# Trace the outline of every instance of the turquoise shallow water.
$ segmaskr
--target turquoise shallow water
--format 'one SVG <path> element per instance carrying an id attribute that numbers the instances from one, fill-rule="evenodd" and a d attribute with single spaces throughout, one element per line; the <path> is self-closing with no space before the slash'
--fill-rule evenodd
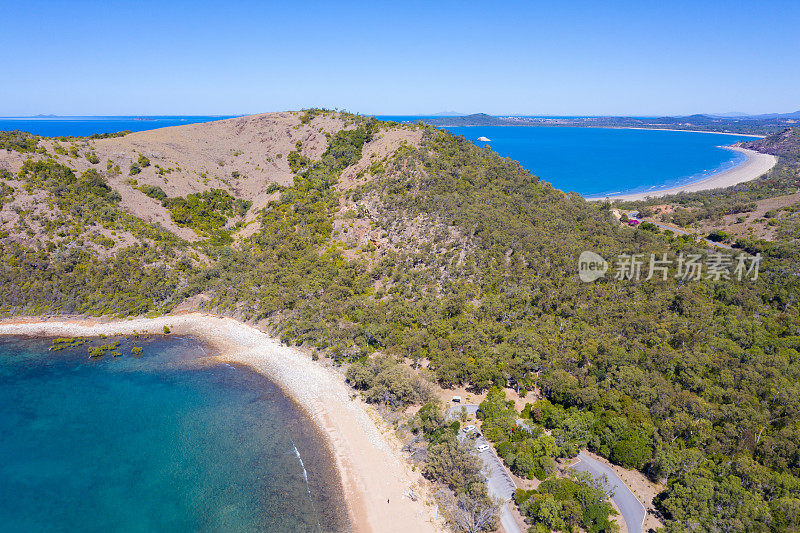
<path id="1" fill-rule="evenodd" d="M 138 340 L 145 353 L 139 360 L 130 356 L 131 341 L 122 341 L 121 356 L 89 360 L 85 346 L 59 352 L 47 352 L 50 341 L 0 337 L 0 530 L 8 532 L 56 531 L 323 531 L 348 529 L 338 476 L 323 440 L 306 417 L 274 384 L 248 369 L 220 364 L 199 367 L 191 361 L 203 356 L 207 349 L 190 338 Z"/>

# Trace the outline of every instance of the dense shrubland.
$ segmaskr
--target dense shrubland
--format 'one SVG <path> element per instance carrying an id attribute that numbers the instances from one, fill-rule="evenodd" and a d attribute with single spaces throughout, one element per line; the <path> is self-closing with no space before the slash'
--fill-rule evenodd
<path id="1" fill-rule="evenodd" d="M 231 243 L 230 231 L 225 230 L 229 217 L 243 217 L 252 204 L 252 202 L 234 198 L 226 191 L 219 189 L 212 189 L 204 192 L 191 194 L 185 197 L 165 198 L 161 200 L 163 205 L 168 209 L 173 220 L 177 225 L 191 228 L 201 235 L 212 238 L 219 243 Z M 150 188 L 147 194 L 160 196 L 159 192 L 164 193 L 158 188 Z"/>
<path id="2" fill-rule="evenodd" d="M 21 152 L 35 152 L 41 149 L 38 147 L 39 137 L 26 132 L 18 131 L 0 131 L 0 149 Z"/>
<path id="3" fill-rule="evenodd" d="M 44 190 L 71 220 L 137 228 L 144 241 L 104 259 L 75 247 L 34 249 L 3 239 L 0 298 L 5 313 L 67 312 L 120 315 L 167 311 L 189 295 L 207 294 L 209 308 L 265 324 L 285 341 L 300 344 L 343 362 L 355 362 L 347 377 L 373 401 L 394 407 L 427 399 L 409 368 L 397 366 L 406 359 L 425 363 L 442 386 L 467 385 L 479 391 L 496 386 L 541 391 L 545 398 L 520 414 L 530 430 L 509 426 L 512 414 L 499 396 L 490 396 L 484 418 L 487 433 L 511 468 L 527 477 L 548 477 L 556 458 L 573 456 L 584 446 L 621 465 L 639 469 L 668 486 L 658 503 L 669 530 L 790 529 L 800 527 L 800 353 L 800 316 L 798 312 L 797 243 L 742 242 L 745 250 L 765 256 L 759 280 L 615 280 L 612 275 L 588 285 L 576 279 L 577 256 L 590 249 L 611 260 L 620 253 L 707 253 L 700 244 L 619 226 L 604 205 L 592 204 L 537 181 L 518 164 L 449 134 L 426 128 L 421 147 L 406 145 L 376 168 L 374 181 L 343 194 L 336 185 L 342 170 L 360 159 L 363 147 L 382 126 L 367 118 L 349 117 L 349 128 L 330 136 L 328 148 L 319 161 L 305 160 L 297 146 L 295 182 L 259 213 L 260 230 L 246 240 L 212 239 L 196 245 L 208 261 L 186 261 L 186 244 L 164 230 L 126 217 L 117 207 L 118 199 L 95 170 L 77 176 L 51 162 L 28 162 L 19 179 L 32 188 Z M 243 208 L 232 196 L 213 191 L 175 200 L 154 187 L 142 191 L 167 205 L 176 221 L 208 235 L 218 234 Z M 598 508 L 583 505 L 581 515 L 572 502 L 584 487 L 549 480 L 536 494 L 520 495 L 521 509 L 539 525 L 562 527 L 539 519 L 542 509 L 565 509 L 588 530 Z M 354 254 L 333 237 L 333 224 L 344 201 L 356 204 L 351 217 L 386 235 L 391 244 Z M 788 188 L 796 177 L 779 175 L 721 200 L 728 205 L 747 205 L 769 189 Z M 425 432 L 434 458 L 452 456 L 452 430 L 442 423 Z M 415 220 L 432 221 L 430 231 L 403 232 Z M 439 467 L 432 464 L 426 472 L 440 480 Z"/>

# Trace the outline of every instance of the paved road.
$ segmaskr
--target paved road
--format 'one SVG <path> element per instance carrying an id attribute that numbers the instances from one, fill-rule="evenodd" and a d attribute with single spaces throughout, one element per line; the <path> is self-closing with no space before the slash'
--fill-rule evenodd
<path id="1" fill-rule="evenodd" d="M 509 500 L 513 498 L 516 486 L 512 478 L 506 469 L 502 461 L 497 455 L 492 445 L 483 437 L 479 437 L 475 442 L 475 446 L 487 445 L 490 447 L 483 451 L 476 452 L 486 466 L 487 482 L 489 492 L 503 501 Z"/>
<path id="2" fill-rule="evenodd" d="M 595 478 L 606 474 L 608 481 L 606 488 L 614 491 L 613 500 L 619 508 L 626 523 L 629 533 L 642 533 L 643 525 L 646 514 L 646 510 L 644 506 L 634 495 L 624 483 L 609 466 L 580 452 L 578 456 L 579 462 L 574 465 L 574 469 L 578 471 L 589 471 Z"/>
<path id="3" fill-rule="evenodd" d="M 515 483 L 491 444 L 481 435 L 475 441 L 475 447 L 485 444 L 490 447 L 482 452 L 476 450 L 477 454 L 484 463 L 487 477 L 487 487 L 490 495 L 495 496 L 503 502 L 500 512 L 500 521 L 506 533 L 523 533 L 511 513 L 508 501 L 512 499 L 516 488 Z M 450 407 L 448 418 L 458 418 L 463 406 L 469 415 L 476 416 L 478 405 L 464 404 L 455 404 Z M 462 431 L 459 436 L 466 439 L 466 434 Z"/>
<path id="4" fill-rule="evenodd" d="M 453 403 L 450 408 L 448 417 L 455 419 L 459 417 L 463 407 L 465 409 L 467 414 L 472 416 L 476 416 L 479 406 L 474 404 L 467 404 Z"/>
<path id="5" fill-rule="evenodd" d="M 644 506 L 610 467 L 580 452 L 578 456 L 579 462 L 574 465 L 576 471 L 587 471 L 597 478 L 605 474 L 608 480 L 606 489 L 614 492 L 613 499 L 622 514 L 627 526 L 629 533 L 642 533 L 646 510 Z M 489 444 L 489 449 L 482 452 L 476 452 L 486 465 L 487 485 L 490 493 L 505 502 L 513 498 L 516 485 L 492 445 L 482 436 L 476 440 L 475 445 Z M 509 508 L 509 504 L 505 503 L 501 509 L 501 523 L 507 533 L 522 533 Z M 458 418 L 462 408 L 466 408 L 468 414 L 475 416 L 478 406 L 467 404 L 455 404 L 450 407 L 448 418 Z M 463 431 L 460 435 L 464 436 Z"/>
<path id="6" fill-rule="evenodd" d="M 518 524 L 514 518 L 511 512 L 509 507 L 510 503 L 504 503 L 501 508 L 500 519 L 501 524 L 503 528 L 506 533 L 522 533 L 522 532 Z"/>
<path id="7" fill-rule="evenodd" d="M 512 499 L 516 489 L 516 485 L 501 460 L 497 455 L 492 445 L 485 438 L 481 436 L 476 441 L 475 445 L 489 444 L 489 449 L 477 453 L 484 463 L 486 468 L 487 480 L 487 485 L 489 493 L 504 502 L 501 508 L 500 521 L 506 533 L 522 533 L 516 521 L 510 511 L 508 501 Z"/>
<path id="8" fill-rule="evenodd" d="M 661 223 L 653 222 L 653 224 L 663 230 L 669 230 L 676 234 L 681 235 L 695 235 L 694 233 L 686 231 L 676 227 L 667 225 Z M 706 244 L 723 249 L 732 250 L 732 246 L 727 245 L 720 242 L 716 242 L 704 237 L 701 237 L 701 240 L 705 242 Z M 636 217 L 632 216 L 629 211 L 626 215 L 630 218 L 629 219 L 642 221 Z"/>

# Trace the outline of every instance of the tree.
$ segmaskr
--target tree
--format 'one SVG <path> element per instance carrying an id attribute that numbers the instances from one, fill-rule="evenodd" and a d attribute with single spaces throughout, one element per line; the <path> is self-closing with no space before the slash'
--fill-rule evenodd
<path id="1" fill-rule="evenodd" d="M 614 444 L 612 448 L 610 459 L 614 462 L 627 468 L 632 468 L 641 469 L 652 456 L 651 441 L 637 432 L 632 432 Z"/>
<path id="2" fill-rule="evenodd" d="M 449 490 L 442 488 L 437 493 L 437 499 L 448 522 L 456 531 L 466 533 L 478 533 L 495 530 L 502 502 L 488 496 L 484 483 L 473 487 L 471 491 L 454 496 Z"/>
<path id="3" fill-rule="evenodd" d="M 442 482 L 451 490 L 458 495 L 470 491 L 472 486 L 483 481 L 482 470 L 482 463 L 469 443 L 465 441 L 458 440 L 454 434 L 440 442 L 429 446 L 427 459 L 423 469 L 423 474 L 432 479 Z"/>

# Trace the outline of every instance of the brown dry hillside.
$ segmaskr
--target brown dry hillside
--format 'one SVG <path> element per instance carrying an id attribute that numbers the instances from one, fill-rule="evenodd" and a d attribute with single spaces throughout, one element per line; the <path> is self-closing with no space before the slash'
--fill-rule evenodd
<path id="1" fill-rule="evenodd" d="M 145 185 L 158 186 L 170 197 L 181 197 L 214 189 L 222 189 L 236 197 L 253 203 L 243 219 L 244 227 L 236 233 L 238 237 L 248 236 L 256 230 L 257 213 L 279 194 L 269 185 L 291 186 L 295 177 L 288 163 L 288 153 L 295 151 L 316 162 L 328 147 L 329 137 L 339 131 L 355 127 L 352 119 L 335 113 L 321 113 L 308 116 L 301 112 L 282 112 L 253 115 L 212 122 L 151 130 L 108 139 L 63 141 L 48 138 L 40 141 L 47 154 L 35 154 L 0 150 L 0 167 L 17 174 L 26 159 L 53 159 L 80 174 L 90 168 L 98 170 L 108 183 L 121 197 L 120 208 L 146 222 L 159 224 L 182 239 L 194 241 L 202 238 L 191 229 L 177 225 L 161 202 L 144 194 L 139 188 Z M 340 188 L 347 189 L 369 180 L 369 166 L 391 155 L 401 143 L 418 144 L 422 133 L 413 127 L 397 126 L 379 131 L 364 148 L 362 160 L 345 171 L 340 182 Z M 25 194 L 22 185 L 10 179 L 9 184 L 18 191 L 13 201 L 3 206 L 0 219 L 8 231 L 28 243 L 41 239 L 42 231 L 35 223 L 27 223 L 24 232 L 17 231 L 20 211 L 36 217 L 54 217 L 54 211 L 48 206 L 43 191 Z M 123 231 L 108 232 L 98 226 L 94 230 L 126 246 L 137 239 Z M 142 155 L 151 162 L 137 174 L 130 175 L 130 167 Z"/>

